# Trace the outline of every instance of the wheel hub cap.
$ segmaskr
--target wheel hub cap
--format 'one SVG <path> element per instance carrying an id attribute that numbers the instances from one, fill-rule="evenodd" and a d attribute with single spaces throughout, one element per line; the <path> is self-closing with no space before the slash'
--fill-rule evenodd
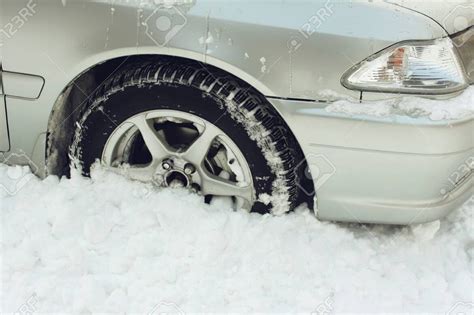
<path id="1" fill-rule="evenodd" d="M 242 152 L 228 136 L 213 124 L 195 115 L 178 111 L 166 110 L 154 110 L 138 114 L 126 120 L 113 131 L 104 148 L 101 161 L 112 170 L 123 174 L 132 179 L 144 182 L 149 182 L 161 187 L 184 187 L 199 193 L 204 196 L 222 196 L 231 198 L 237 203 L 237 207 L 250 209 L 255 199 L 252 176 L 250 170 Z"/>
<path id="2" fill-rule="evenodd" d="M 157 167 L 155 174 L 153 178 L 153 183 L 158 186 L 167 187 L 180 187 L 191 188 L 192 184 L 199 180 L 198 176 L 193 176 L 195 169 L 194 165 L 184 160 L 177 157 L 171 157 L 164 160 L 159 167 Z"/>

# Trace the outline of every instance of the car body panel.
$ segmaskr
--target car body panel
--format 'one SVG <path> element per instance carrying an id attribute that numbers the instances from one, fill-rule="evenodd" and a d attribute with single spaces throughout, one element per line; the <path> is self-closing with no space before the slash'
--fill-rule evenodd
<path id="1" fill-rule="evenodd" d="M 150 54 L 181 56 L 216 66 L 245 81 L 265 95 L 270 96 L 319 99 L 330 99 L 332 94 L 320 93 L 329 90 L 359 98 L 359 92 L 347 90 L 339 84 L 340 76 L 348 67 L 390 44 L 405 39 L 430 39 L 445 35 L 444 30 L 428 18 L 409 10 L 385 4 L 345 3 L 334 3 L 333 12 L 339 12 L 325 19 L 325 24 L 311 26 L 317 31 L 303 42 L 301 46 L 289 56 L 288 42 L 295 36 L 302 36 L 300 30 L 316 14 L 327 5 L 327 1 L 301 2 L 294 6 L 278 1 L 265 1 L 265 8 L 251 1 L 235 2 L 193 1 L 178 7 L 180 14 L 186 16 L 186 25 L 163 46 L 154 33 L 147 32 L 149 18 L 161 14 L 152 1 L 61 1 L 5 0 L 0 3 L 2 20 L 17 26 L 11 35 L 3 36 L 3 70 L 38 75 L 46 80 L 40 99 L 34 101 L 7 97 L 7 109 L 9 118 L 10 140 L 13 150 L 25 150 L 30 155 L 37 135 L 47 131 L 48 122 L 54 105 L 68 84 L 88 69 L 107 60 L 124 56 Z M 326 47 L 344 47 L 344 40 L 355 34 L 365 34 L 350 42 L 355 48 L 340 53 L 331 65 L 314 57 L 313 49 L 319 50 L 320 56 L 331 57 L 331 50 Z M 379 19 L 386 20 L 384 29 L 374 27 L 351 14 L 353 9 L 361 13 L 364 8 Z M 255 45 L 258 38 L 252 37 L 252 32 L 267 39 L 265 32 L 272 34 L 271 41 L 277 44 Z M 335 28 L 336 36 L 330 36 L 332 26 L 352 18 L 350 27 Z M 287 22 L 280 17 L 288 7 L 294 7 L 291 19 Z M 32 12 L 20 23 L 14 22 L 25 7 Z M 256 66 L 265 55 L 268 72 L 262 76 L 262 65 Z M 31 115 L 37 117 L 26 131 L 23 125 Z M 206 40 L 209 34 L 214 34 L 215 44 L 206 46 Z M 255 11 L 264 17 L 260 23 L 254 22 Z M 232 39 L 232 45 L 228 45 L 227 37 Z M 222 17 L 228 18 L 229 22 L 223 22 Z M 249 53 L 248 61 L 245 57 L 245 51 Z M 230 30 L 234 25 L 239 31 Z M 238 23 L 234 22 L 239 18 L 243 21 Z"/>
<path id="2" fill-rule="evenodd" d="M 438 23 L 450 34 L 451 34 L 461 31 L 470 25 L 474 25 L 474 2 L 470 0 L 433 0 L 429 1 L 413 0 L 388 0 L 387 2 L 416 11 L 429 17 Z"/>
<path id="3" fill-rule="evenodd" d="M 12 33 L 3 34 L 1 60 L 4 71 L 28 74 L 45 79 L 39 94 L 37 78 L 29 89 L 22 90 L 21 85 L 31 82 L 31 77 L 23 83 L 13 81 L 13 95 L 5 96 L 7 113 L 0 117 L 1 148 L 7 148 L 7 140 L 1 130 L 8 114 L 10 152 L 2 158 L 10 163 L 36 164 L 37 174 L 46 175 L 45 164 L 48 124 L 62 94 L 77 77 L 97 65 L 115 58 L 139 55 L 166 55 L 186 58 L 217 67 L 246 82 L 268 98 L 292 129 L 308 159 L 315 156 L 328 158 L 337 170 L 326 183 L 317 189 L 318 215 L 321 219 L 386 223 L 414 223 L 433 219 L 452 208 L 448 197 L 439 195 L 440 186 L 456 166 L 472 154 L 472 118 L 457 122 L 434 122 L 402 116 L 391 120 L 369 117 L 353 117 L 325 112 L 324 106 L 341 95 L 359 100 L 363 94 L 344 88 L 340 83 L 341 76 L 348 68 L 392 44 L 406 40 L 427 40 L 448 36 L 447 32 L 434 20 L 411 9 L 383 2 L 299 1 L 236 1 L 188 0 L 176 1 L 173 16 L 177 18 L 175 33 L 159 33 L 159 17 L 170 9 L 152 1 L 114 0 L 66 1 L 2 0 L 0 4 L 0 19 L 15 26 Z M 429 204 L 438 210 L 432 215 L 419 215 L 414 219 L 401 213 L 404 209 L 429 208 Z M 366 93 L 368 99 L 395 97 L 389 94 Z M 352 205 L 357 215 L 357 220 L 343 208 Z M 456 203 L 466 196 L 465 183 L 462 189 L 448 191 L 461 191 L 461 197 L 455 198 Z M 8 159 L 16 153 L 17 159 Z"/>
<path id="4" fill-rule="evenodd" d="M 53 80 L 60 78 L 62 85 L 95 64 L 117 57 L 133 54 L 147 54 L 180 55 L 219 66 L 240 78 L 244 76 L 256 83 L 249 82 L 267 96 L 290 97 L 310 99 L 321 98 L 320 91 L 327 89 L 348 94 L 359 94 L 344 88 L 338 83 L 342 73 L 355 63 L 396 42 L 409 39 L 433 39 L 446 35 L 443 29 L 429 18 L 409 10 L 382 3 L 336 2 L 320 1 L 308 2 L 302 1 L 294 5 L 276 1 L 196 1 L 177 7 L 186 20 L 186 25 L 162 47 L 163 42 L 149 31 L 148 20 L 161 14 L 153 11 L 161 6 L 146 5 L 138 6 L 138 1 L 70 1 L 63 5 L 60 0 L 40 2 L 34 8 L 35 12 L 14 35 L 6 39 L 3 49 L 4 60 L 3 64 L 4 70 L 41 75 L 53 88 L 61 85 Z M 31 0 L 7 0 L 2 2 L 3 21 L 11 21 Z M 301 45 L 295 51 L 288 49 L 290 39 L 297 39 Z M 325 10 L 327 16 L 317 24 L 313 18 L 321 10 Z M 268 38 L 268 44 L 254 45 L 261 37 Z M 365 14 L 371 16 L 376 21 L 364 21 L 359 17 Z M 266 71 L 262 72 L 261 57 L 266 59 Z M 331 63 L 323 62 L 329 55 L 335 60 Z M 384 22 L 384 28 L 377 28 L 372 25 Z M 214 39 L 211 43 L 205 43 L 210 36 Z M 339 55 L 334 56 L 332 51 L 340 51 Z M 309 29 L 315 32 L 310 36 Z"/>
<path id="5" fill-rule="evenodd" d="M 318 100 L 331 98 L 323 92 L 329 91 L 359 98 L 359 92 L 346 89 L 340 83 L 341 76 L 347 69 L 371 55 L 394 43 L 408 39 L 428 39 L 439 38 L 447 34 L 433 21 L 423 15 L 385 3 L 326 1 L 300 1 L 292 5 L 288 2 L 266 1 L 219 1 L 209 4 L 210 17 L 208 37 L 213 38 L 207 46 L 206 55 L 222 60 L 230 60 L 267 86 L 274 92 L 271 96 Z M 371 16 L 370 20 L 364 20 L 362 16 Z M 384 27 L 374 27 L 374 25 L 384 25 Z"/>
<path id="6" fill-rule="evenodd" d="M 319 109 L 310 108 L 307 102 L 271 99 L 272 104 L 282 112 L 300 143 L 312 174 L 319 174 L 318 180 L 315 180 L 318 210 L 318 218 L 326 220 L 402 224 L 422 223 L 436 219 L 454 209 L 456 205 L 468 199 L 473 193 L 472 179 L 461 181 L 462 177 L 472 177 L 474 166 L 474 118 L 470 117 L 455 121 L 433 121 L 428 118 L 411 118 L 407 116 L 389 117 L 378 117 L 363 115 L 356 117 L 345 114 L 332 113 L 324 111 L 327 104 L 321 104 Z"/>

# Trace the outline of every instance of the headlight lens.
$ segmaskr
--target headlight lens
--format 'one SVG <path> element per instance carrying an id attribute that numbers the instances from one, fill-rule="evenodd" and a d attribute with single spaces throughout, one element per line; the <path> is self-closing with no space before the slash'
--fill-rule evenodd
<path id="1" fill-rule="evenodd" d="M 457 47 L 465 68 L 469 84 L 474 84 L 474 26 L 472 26 L 464 31 L 463 31 L 453 35 L 452 39 L 454 43 Z"/>
<path id="2" fill-rule="evenodd" d="M 403 42 L 390 47 L 372 56 L 351 68 L 344 75 L 341 81 L 344 86 L 350 89 L 365 91 L 427 94 L 447 94 L 465 88 L 467 83 L 463 67 L 459 60 L 456 50 L 450 38 L 444 38 L 439 40 L 429 41 Z"/>

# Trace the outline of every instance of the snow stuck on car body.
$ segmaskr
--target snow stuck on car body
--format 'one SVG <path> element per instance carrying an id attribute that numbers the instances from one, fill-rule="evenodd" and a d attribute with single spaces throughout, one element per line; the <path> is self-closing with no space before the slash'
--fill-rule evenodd
<path id="1" fill-rule="evenodd" d="M 222 205 L 205 205 L 198 196 L 181 189 L 155 190 L 144 184 L 129 181 L 115 174 L 99 169 L 88 179 L 75 175 L 70 179 L 28 177 L 16 191 L 0 189 L 0 202 L 2 214 L 1 251 L 1 312 L 69 313 L 128 312 L 156 314 L 163 313 L 214 312 L 314 312 L 318 313 L 359 312 L 460 312 L 472 306 L 474 239 L 472 224 L 473 199 L 443 221 L 414 227 L 397 227 L 338 224 L 318 221 L 308 209 L 300 208 L 284 216 L 261 215 L 232 210 Z M 26 174 L 22 168 L 0 165 L 0 187 L 5 188 L 11 175 Z"/>
<path id="2" fill-rule="evenodd" d="M 412 117 L 426 117 L 434 121 L 463 119 L 474 115 L 474 86 L 470 86 L 459 96 L 444 100 L 437 100 L 412 96 L 414 97 L 391 98 L 386 100 L 376 101 L 365 101 L 361 103 L 343 97 L 326 107 L 326 111 L 334 113 L 339 113 L 351 115 L 365 115 L 379 117 L 385 117 L 397 115 L 404 115 Z"/>

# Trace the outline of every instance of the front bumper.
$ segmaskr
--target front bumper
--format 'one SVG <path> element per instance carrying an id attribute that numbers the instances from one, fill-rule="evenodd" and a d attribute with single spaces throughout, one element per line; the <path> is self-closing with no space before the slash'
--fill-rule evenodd
<path id="1" fill-rule="evenodd" d="M 312 174 L 319 174 L 313 179 L 316 183 L 317 207 L 317 217 L 323 220 L 396 224 L 410 224 L 427 222 L 439 219 L 460 206 L 473 194 L 474 128 L 474 117 L 453 121 L 432 121 L 427 118 L 413 118 L 406 116 L 394 116 L 383 118 L 367 116 L 353 116 L 326 112 L 324 104 L 296 101 L 271 99 L 290 126 L 301 145 L 306 157 L 306 161 Z"/>

